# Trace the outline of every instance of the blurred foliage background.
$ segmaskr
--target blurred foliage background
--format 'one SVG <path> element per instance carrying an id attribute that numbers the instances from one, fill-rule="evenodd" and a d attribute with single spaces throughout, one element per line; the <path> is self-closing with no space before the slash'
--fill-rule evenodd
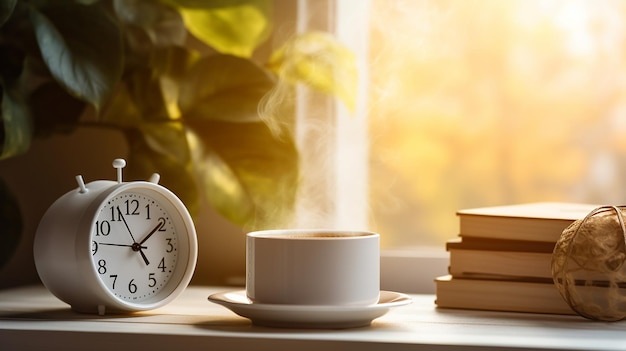
<path id="1" fill-rule="evenodd" d="M 147 179 L 154 171 L 162 174 L 162 184 L 176 193 L 196 215 L 201 191 L 218 212 L 231 221 L 249 229 L 278 225 L 291 216 L 299 177 L 299 157 L 293 138 L 295 84 L 305 84 L 319 91 L 333 95 L 352 107 L 356 74 L 351 53 L 327 33 L 313 32 L 292 35 L 273 52 L 260 56 L 257 51 L 272 35 L 274 1 L 264 0 L 0 0 L 0 160 L 26 153 L 33 139 L 60 133 L 70 133 L 77 128 L 112 128 L 122 132 L 128 144 L 126 179 Z M 0 183 L 0 219 L 3 225 L 2 237 L 9 248 L 14 246 L 18 237 L 20 216 L 11 190 Z"/>

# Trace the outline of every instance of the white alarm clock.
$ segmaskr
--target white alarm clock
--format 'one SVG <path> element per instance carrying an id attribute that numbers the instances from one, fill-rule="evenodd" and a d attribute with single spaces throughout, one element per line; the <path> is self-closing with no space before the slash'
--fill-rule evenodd
<path id="1" fill-rule="evenodd" d="M 159 175 L 155 173 L 149 181 L 122 182 L 122 169 L 127 163 L 122 159 L 115 159 L 112 166 L 117 169 L 117 181 L 98 180 L 85 184 L 81 175 L 77 176 L 78 187 L 62 196 L 51 205 L 40 221 L 34 241 L 34 257 L 37 271 L 43 283 L 53 294 L 79 312 L 104 314 L 109 311 L 117 312 L 149 310 L 160 307 L 172 301 L 187 287 L 193 275 L 197 258 L 197 241 L 195 228 L 190 214 L 180 199 L 168 189 L 158 184 Z"/>

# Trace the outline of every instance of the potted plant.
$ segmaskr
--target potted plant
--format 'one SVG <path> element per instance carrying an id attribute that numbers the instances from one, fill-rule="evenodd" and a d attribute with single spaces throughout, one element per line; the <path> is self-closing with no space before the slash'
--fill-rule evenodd
<path id="1" fill-rule="evenodd" d="M 145 178 L 155 170 L 163 175 L 164 185 L 177 193 L 194 214 L 197 207 L 199 191 L 205 191 L 213 207 L 224 216 L 235 223 L 257 227 L 279 222 L 288 215 L 294 203 L 298 178 L 298 152 L 292 136 L 294 85 L 303 82 L 321 91 L 335 95 L 351 106 L 356 75 L 350 52 L 325 33 L 308 33 L 290 38 L 262 62 L 253 54 L 269 38 L 272 28 L 272 1 L 266 0 L 3 0 L 0 5 L 0 113 L 3 123 L 0 135 L 0 161 L 26 152 L 32 139 L 84 127 L 113 128 L 123 132 L 128 144 L 129 178 Z M 0 220 L 9 230 L 1 231 L 6 251 L 15 246 L 20 227 L 15 197 L 0 179 Z M 0 261 L 7 258 L 8 252 L 0 252 Z M 342 72 L 343 78 L 337 79 L 336 72 Z"/>

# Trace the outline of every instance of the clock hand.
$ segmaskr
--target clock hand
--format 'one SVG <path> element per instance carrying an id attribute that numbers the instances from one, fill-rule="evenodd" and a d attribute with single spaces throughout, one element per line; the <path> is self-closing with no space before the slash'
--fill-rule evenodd
<path id="1" fill-rule="evenodd" d="M 131 247 L 134 251 L 138 251 L 142 257 L 146 265 L 149 265 L 149 261 L 142 249 L 147 247 L 141 246 L 141 244 L 142 244 L 161 227 L 162 224 L 160 223 L 139 243 L 137 243 L 120 209 L 117 206 L 117 209 L 118 213 L 125 225 L 133 241 L 133 245 L 131 245 Z"/>
<path id="2" fill-rule="evenodd" d="M 149 265 L 149 261 L 147 257 L 143 252 L 142 249 L 148 249 L 146 248 L 148 247 L 144 246 L 139 245 L 141 244 L 135 243 L 131 245 L 122 244 L 104 243 L 98 243 L 98 245 L 104 245 L 122 247 L 129 247 L 134 251 L 138 251 L 141 255 L 146 265 Z"/>
<path id="3" fill-rule="evenodd" d="M 149 261 L 147 257 L 142 250 L 143 249 L 148 249 L 146 248 L 148 247 L 144 246 L 139 245 L 141 244 L 135 243 L 131 245 L 122 244 L 104 243 L 98 243 L 98 245 L 104 245 L 122 247 L 129 247 L 134 251 L 139 252 L 146 265 L 149 265 Z"/>
<path id="4" fill-rule="evenodd" d="M 163 223 L 159 221 L 159 223 L 143 238 L 141 242 L 139 242 L 139 245 L 143 244 L 146 241 L 158 230 L 163 226 Z"/>
<path id="5" fill-rule="evenodd" d="M 133 241 L 133 243 L 136 243 L 136 240 L 135 240 L 131 231 L 122 213 L 118 206 L 117 208 L 118 214 L 122 219 L 122 220 L 124 223 L 130 236 Z"/>
<path id="6" fill-rule="evenodd" d="M 149 265 L 149 262 L 147 258 L 141 249 L 142 248 L 146 248 L 141 246 L 144 242 L 148 240 L 155 232 L 161 228 L 162 224 L 160 221 L 142 240 L 140 243 L 136 243 L 132 245 L 139 247 L 139 251 L 146 265 Z"/>
<path id="7" fill-rule="evenodd" d="M 149 265 L 149 262 L 145 254 L 144 253 L 141 249 L 142 248 L 146 248 L 140 246 L 140 249 L 139 250 L 138 250 L 142 257 L 146 265 Z"/>
<path id="8" fill-rule="evenodd" d="M 133 248 L 137 247 L 139 251 L 139 249 L 147 249 L 147 247 L 138 245 L 117 244 L 109 243 L 105 243 L 99 242 L 98 245 L 118 246 L 121 247 L 129 247 L 135 249 Z"/>

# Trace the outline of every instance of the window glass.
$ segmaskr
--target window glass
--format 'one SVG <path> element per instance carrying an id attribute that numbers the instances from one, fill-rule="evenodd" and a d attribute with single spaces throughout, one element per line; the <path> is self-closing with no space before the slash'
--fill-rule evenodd
<path id="1" fill-rule="evenodd" d="M 584 1 L 488 0 L 464 1 L 372 0 L 370 9 L 369 74 L 370 227 L 383 234 L 382 247 L 425 245 L 442 247 L 445 240 L 459 234 L 455 211 L 462 208 L 540 201 L 565 201 L 623 205 L 626 199 L 626 1 Z"/>

